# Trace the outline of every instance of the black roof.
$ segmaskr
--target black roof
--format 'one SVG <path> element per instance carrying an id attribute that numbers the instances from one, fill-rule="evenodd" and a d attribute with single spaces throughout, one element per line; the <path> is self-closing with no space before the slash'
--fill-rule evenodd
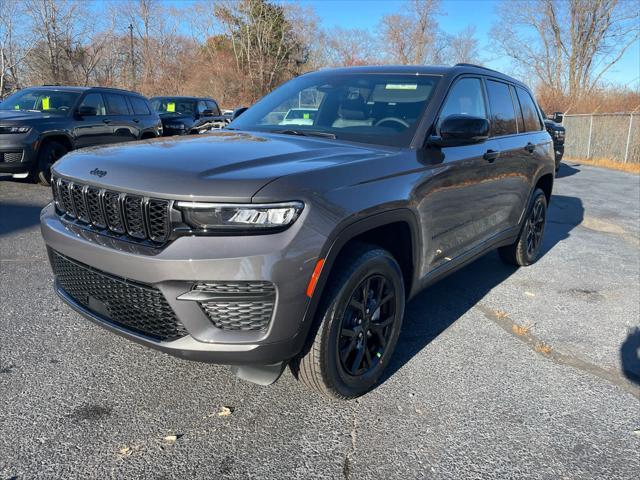
<path id="1" fill-rule="evenodd" d="M 169 98 L 187 100 L 197 100 L 195 101 L 202 100 L 215 101 L 213 98 L 207 97 L 188 96 L 172 95 L 159 95 L 157 96 L 151 97 L 150 100 L 156 99 L 159 98 Z"/>
<path id="2" fill-rule="evenodd" d="M 50 84 L 43 84 L 45 85 L 33 86 L 27 88 L 47 88 L 53 90 L 63 91 L 78 92 L 83 92 L 89 90 L 112 91 L 126 94 L 137 95 L 142 96 L 137 92 L 113 87 L 93 86 L 70 86 Z"/>
<path id="3" fill-rule="evenodd" d="M 368 66 L 345 67 L 321 69 L 311 73 L 329 73 L 338 75 L 343 74 L 363 73 L 364 74 L 378 73 L 414 75 L 456 75 L 464 73 L 473 73 L 493 76 L 516 84 L 523 85 L 521 82 L 505 74 L 489 68 L 477 65 L 466 63 L 459 63 L 453 66 L 443 65 L 390 65 Z"/>

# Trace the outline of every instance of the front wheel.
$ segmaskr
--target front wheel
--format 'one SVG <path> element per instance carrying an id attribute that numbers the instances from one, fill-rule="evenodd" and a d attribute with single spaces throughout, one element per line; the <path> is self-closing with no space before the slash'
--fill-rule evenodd
<path id="1" fill-rule="evenodd" d="M 373 246 L 359 246 L 351 249 L 337 260 L 338 268 L 332 275 L 318 311 L 315 335 L 305 350 L 291 365 L 294 375 L 307 386 L 328 396 L 341 399 L 351 399 L 364 394 L 376 385 L 392 355 L 398 339 L 404 313 L 405 295 L 402 273 L 398 263 L 388 251 Z"/>
<path id="2" fill-rule="evenodd" d="M 544 192 L 539 188 L 534 191 L 532 199 L 519 235 L 515 243 L 498 249 L 500 256 L 505 263 L 518 266 L 527 266 L 536 262 L 539 257 L 545 229 L 547 213 L 547 201 Z"/>
<path id="3" fill-rule="evenodd" d="M 51 168 L 54 163 L 64 155 L 67 153 L 66 147 L 56 142 L 46 142 L 41 148 L 38 155 L 37 170 L 37 178 L 39 183 L 46 186 L 50 185 L 51 173 Z"/>

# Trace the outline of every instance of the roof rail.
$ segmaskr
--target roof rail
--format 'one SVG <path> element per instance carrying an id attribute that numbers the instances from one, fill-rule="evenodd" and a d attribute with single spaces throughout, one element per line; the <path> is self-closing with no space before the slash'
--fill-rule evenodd
<path id="1" fill-rule="evenodd" d="M 117 91 L 127 93 L 132 93 L 140 95 L 137 91 L 129 90 L 121 88 L 114 87 L 96 86 L 90 86 L 87 88 L 97 88 L 101 89 Z"/>
<path id="2" fill-rule="evenodd" d="M 464 67 L 472 67 L 490 71 L 492 72 L 501 73 L 496 70 L 486 67 L 483 66 L 470 63 L 458 63 L 454 66 L 459 67 L 457 66 Z"/>

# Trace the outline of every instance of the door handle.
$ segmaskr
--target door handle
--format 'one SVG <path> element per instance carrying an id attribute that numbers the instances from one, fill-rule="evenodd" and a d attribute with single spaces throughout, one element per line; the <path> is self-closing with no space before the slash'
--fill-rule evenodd
<path id="1" fill-rule="evenodd" d="M 107 119 L 103 119 L 103 123 L 108 124 L 112 123 L 111 122 L 111 120 Z"/>
<path id="2" fill-rule="evenodd" d="M 489 149 L 484 153 L 483 158 L 489 162 L 491 162 L 490 163 L 494 161 L 499 157 L 500 153 L 500 152 Z"/>
<path id="3" fill-rule="evenodd" d="M 135 119 L 134 117 L 133 122 L 135 123 L 139 123 L 139 119 Z"/>
<path id="4" fill-rule="evenodd" d="M 534 153 L 533 152 L 535 149 L 535 145 L 529 142 L 524 148 L 526 148 L 524 149 L 530 153 Z"/>

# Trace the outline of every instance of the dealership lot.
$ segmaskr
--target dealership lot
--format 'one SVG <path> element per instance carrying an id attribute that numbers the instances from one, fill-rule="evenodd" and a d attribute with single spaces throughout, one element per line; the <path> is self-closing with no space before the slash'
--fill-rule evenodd
<path id="1" fill-rule="evenodd" d="M 133 476 L 215 478 L 523 478 L 635 478 L 640 468 L 640 386 L 624 375 L 620 354 L 640 347 L 640 338 L 630 335 L 640 318 L 640 177 L 571 163 L 563 166 L 556 182 L 545 239 L 544 256 L 535 266 L 518 270 L 504 265 L 491 253 L 422 293 L 408 305 L 404 328 L 395 359 L 382 386 L 356 401 L 343 403 L 322 399 L 296 382 L 288 371 L 273 387 L 260 387 L 237 380 L 226 367 L 185 362 L 144 348 L 98 328 L 64 306 L 53 293 L 52 277 L 38 228 L 38 212 L 50 199 L 50 191 L 44 187 L 2 179 L 0 188 L 0 478 L 125 478 Z M 640 374 L 637 363 L 626 363 L 626 368 Z"/>

